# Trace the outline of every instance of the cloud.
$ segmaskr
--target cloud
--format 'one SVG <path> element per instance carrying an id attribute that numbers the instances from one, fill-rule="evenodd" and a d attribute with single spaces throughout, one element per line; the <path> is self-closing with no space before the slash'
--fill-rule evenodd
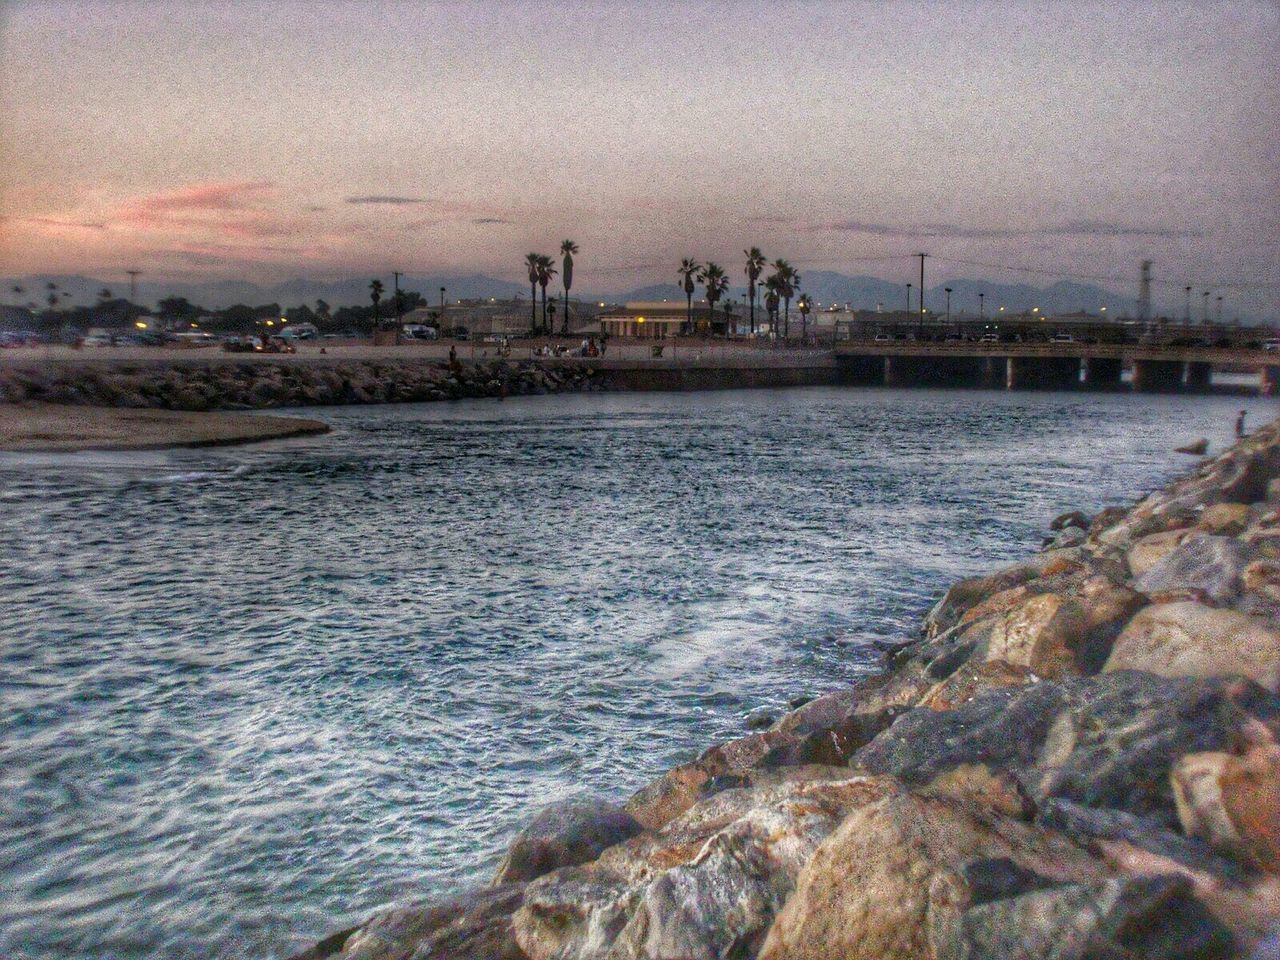
<path id="1" fill-rule="evenodd" d="M 344 203 L 358 205 L 393 205 L 398 206 L 423 204 L 429 202 L 425 199 L 421 198 L 387 195 L 370 195 L 366 196 L 355 196 L 345 198 Z"/>
<path id="2" fill-rule="evenodd" d="M 196 184 L 179 190 L 144 196 L 133 201 L 128 207 L 138 219 L 188 211 L 210 211 L 243 209 L 247 200 L 270 193 L 275 187 L 271 182 L 219 182 Z"/>
<path id="3" fill-rule="evenodd" d="M 103 222 L 62 220 L 54 218 L 40 217 L 22 218 L 19 222 L 56 228 L 83 229 L 101 231 L 107 229 L 107 224 Z"/>
<path id="4" fill-rule="evenodd" d="M 976 228 L 947 224 L 898 225 L 846 220 L 820 225 L 814 229 L 861 233 L 891 238 L 931 238 L 992 239 L 1038 236 L 1096 236 L 1174 238 L 1203 236 L 1200 232 L 1156 227 L 1139 227 L 1096 221 L 1070 221 L 1062 224 L 1031 228 Z"/>
<path id="5" fill-rule="evenodd" d="M 513 222 L 507 219 L 495 217 L 480 217 L 472 220 L 471 222 L 476 225 L 508 225 Z"/>

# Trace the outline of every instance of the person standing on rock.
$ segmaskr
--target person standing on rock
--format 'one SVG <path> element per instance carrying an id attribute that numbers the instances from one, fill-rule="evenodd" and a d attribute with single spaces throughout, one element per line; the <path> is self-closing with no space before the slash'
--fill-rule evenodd
<path id="1" fill-rule="evenodd" d="M 1247 412 L 1246 410 L 1241 410 L 1235 424 L 1235 434 L 1238 439 L 1245 437 L 1245 420 Z"/>

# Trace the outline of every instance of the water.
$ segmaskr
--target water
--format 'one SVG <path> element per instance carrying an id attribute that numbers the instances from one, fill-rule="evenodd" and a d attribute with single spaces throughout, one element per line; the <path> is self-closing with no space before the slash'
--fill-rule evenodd
<path id="1" fill-rule="evenodd" d="M 0 458 L 0 954 L 9 957 L 264 957 L 284 955 L 390 901 L 437 894 L 487 877 L 514 830 L 539 804 L 586 789 L 619 798 L 718 739 L 742 734 L 745 713 L 844 683 L 870 669 L 869 640 L 909 636 L 929 602 L 952 580 L 1026 555 L 1057 511 L 1128 501 L 1191 464 L 1170 448 L 1200 435 L 1225 444 L 1239 399 L 821 389 L 693 394 L 599 395 L 307 411 L 334 423 L 332 435 L 230 450 Z"/>

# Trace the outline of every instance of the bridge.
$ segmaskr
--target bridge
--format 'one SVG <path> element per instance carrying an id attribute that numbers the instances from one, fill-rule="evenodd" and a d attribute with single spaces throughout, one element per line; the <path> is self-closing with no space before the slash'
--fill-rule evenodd
<path id="1" fill-rule="evenodd" d="M 1131 388 L 1143 392 L 1207 392 L 1211 389 L 1213 369 L 1260 372 L 1262 393 L 1269 395 L 1280 393 L 1280 351 L 1248 346 L 1232 346 L 1059 342 L 1029 343 L 1022 342 L 924 341 L 889 339 L 836 339 L 833 350 L 844 378 L 852 382 L 896 386 L 969 386 L 1002 389 L 1121 389 L 1123 369 L 1132 369 Z"/>

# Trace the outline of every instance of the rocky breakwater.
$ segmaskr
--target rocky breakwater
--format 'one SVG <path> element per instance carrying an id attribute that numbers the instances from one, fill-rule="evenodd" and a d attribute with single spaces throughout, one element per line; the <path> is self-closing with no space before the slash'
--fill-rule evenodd
<path id="1" fill-rule="evenodd" d="M 920 960 L 1276 957 L 1280 944 L 1280 428 L 1274 424 L 1134 507 L 1064 515 L 1043 552 L 1022 564 L 955 584 L 925 618 L 920 635 L 883 651 L 883 669 L 874 676 L 811 701 L 758 733 L 714 747 L 618 804 L 584 799 L 550 807 L 523 831 L 490 884 L 441 902 L 389 910 L 301 955 L 372 960 Z"/>
<path id="2" fill-rule="evenodd" d="M 238 409 L 422 401 L 548 393 L 598 389 L 598 377 L 592 368 L 566 360 L 549 363 L 493 361 L 465 362 L 452 366 L 442 361 L 404 360 L 340 360 L 296 359 L 237 361 L 220 357 L 209 361 L 33 364 L 0 366 L 0 401 L 184 410 Z"/>

